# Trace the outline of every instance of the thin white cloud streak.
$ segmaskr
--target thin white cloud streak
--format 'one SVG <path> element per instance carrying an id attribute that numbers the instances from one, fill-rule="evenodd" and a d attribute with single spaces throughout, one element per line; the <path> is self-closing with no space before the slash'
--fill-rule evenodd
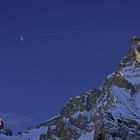
<path id="1" fill-rule="evenodd" d="M 81 32 L 85 33 L 83 32 L 89 32 L 93 30 L 91 29 L 80 29 L 82 30 L 78 29 L 80 30 L 71 30 L 59 32 L 55 32 L 47 33 L 47 36 L 57 35 L 61 34 L 65 34 L 78 33 L 83 33 Z"/>

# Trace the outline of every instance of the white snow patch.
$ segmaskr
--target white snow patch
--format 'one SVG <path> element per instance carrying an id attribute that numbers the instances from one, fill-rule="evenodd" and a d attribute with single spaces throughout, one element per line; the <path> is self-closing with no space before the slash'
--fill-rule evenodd
<path id="1" fill-rule="evenodd" d="M 123 88 L 118 88 L 117 86 L 113 86 L 112 89 L 113 94 L 114 94 L 117 99 L 116 102 L 115 107 L 112 107 L 112 113 L 114 118 L 120 117 L 119 116 L 121 113 L 121 116 L 128 118 L 129 117 L 131 118 L 132 117 L 134 118 L 136 116 L 140 118 L 140 110 L 137 109 L 135 104 L 137 104 L 137 107 L 138 105 L 140 109 L 140 103 L 138 102 L 140 98 L 140 94 L 136 99 L 137 99 L 137 102 L 135 102 L 135 97 L 130 94 L 130 91 Z"/>
<path id="2" fill-rule="evenodd" d="M 32 140 L 38 140 L 39 138 L 40 134 L 45 133 L 48 131 L 48 127 L 42 127 L 40 128 L 31 130 L 27 133 L 23 133 L 22 136 L 23 138 L 28 139 L 30 138 Z"/>
<path id="3" fill-rule="evenodd" d="M 81 112 L 79 111 L 71 116 L 75 119 L 79 116 L 79 115 L 84 116 L 88 118 L 89 121 L 91 113 L 92 112 L 89 112 L 85 110 L 86 111 Z"/>
<path id="4" fill-rule="evenodd" d="M 84 134 L 81 136 L 80 137 L 78 140 L 93 140 L 94 138 L 94 129 L 92 132 Z"/>
<path id="5" fill-rule="evenodd" d="M 139 92 L 136 96 L 135 101 L 135 105 L 140 111 L 140 94 Z"/>
<path id="6" fill-rule="evenodd" d="M 134 63 L 130 66 L 125 67 L 120 71 L 123 75 L 127 81 L 128 81 L 134 85 L 136 85 L 140 84 L 140 68 L 135 66 L 135 62 L 132 62 Z"/>

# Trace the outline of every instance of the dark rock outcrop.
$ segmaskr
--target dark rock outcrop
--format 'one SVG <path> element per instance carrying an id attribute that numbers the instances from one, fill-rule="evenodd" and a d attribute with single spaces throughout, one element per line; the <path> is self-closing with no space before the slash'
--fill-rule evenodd
<path id="1" fill-rule="evenodd" d="M 0 120 L 0 129 L 3 129 L 4 127 L 4 122 L 1 118 Z"/>
<path id="2" fill-rule="evenodd" d="M 11 129 L 4 129 L 3 128 L 2 133 L 7 136 L 12 136 L 12 134 L 13 134 Z"/>

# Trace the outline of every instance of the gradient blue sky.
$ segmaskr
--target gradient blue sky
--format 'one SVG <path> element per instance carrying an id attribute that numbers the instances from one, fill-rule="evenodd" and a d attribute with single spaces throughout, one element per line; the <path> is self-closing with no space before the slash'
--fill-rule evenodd
<path id="1" fill-rule="evenodd" d="M 140 36 L 140 14 L 139 10 L 140 4 L 139 0 L 77 0 L 15 0 L 1 0 L 0 3 L 0 111 L 6 113 L 11 114 L 15 113 L 32 118 L 31 125 L 48 119 L 60 111 L 61 108 L 69 98 L 79 94 L 83 91 L 94 88 L 102 83 L 103 79 L 117 67 L 118 63 L 127 51 L 130 46 L 130 39 L 132 35 L 136 34 Z M 20 35 L 24 36 L 24 41 L 20 43 Z"/>

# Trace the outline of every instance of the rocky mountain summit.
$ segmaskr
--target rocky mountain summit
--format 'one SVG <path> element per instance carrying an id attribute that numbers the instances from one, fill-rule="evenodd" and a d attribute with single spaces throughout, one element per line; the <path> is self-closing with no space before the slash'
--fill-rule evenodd
<path id="1" fill-rule="evenodd" d="M 69 99 L 67 103 L 63 106 L 59 114 L 53 118 L 45 122 L 41 123 L 34 127 L 32 127 L 21 133 L 16 136 L 12 136 L 10 137 L 2 135 L 0 136 L 0 140 L 140 140 L 140 46 L 139 42 L 136 38 L 132 40 L 133 47 L 129 49 L 127 54 L 121 61 L 119 65 L 116 69 L 112 74 L 108 75 L 101 85 L 101 86 L 80 94 L 81 95 Z"/>

